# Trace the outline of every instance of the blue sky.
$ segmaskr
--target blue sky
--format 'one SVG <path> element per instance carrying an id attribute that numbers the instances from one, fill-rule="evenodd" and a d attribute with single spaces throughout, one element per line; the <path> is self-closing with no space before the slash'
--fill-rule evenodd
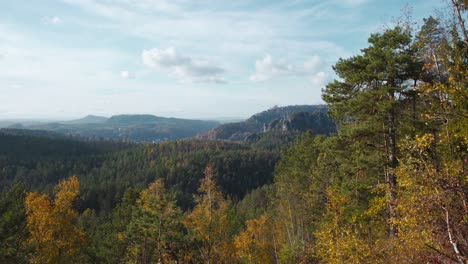
<path id="1" fill-rule="evenodd" d="M 320 97 L 321 90 L 334 76 L 331 67 L 340 57 L 349 57 L 365 47 L 369 34 L 378 31 L 402 15 L 401 9 L 408 5 L 413 7 L 413 19 L 417 21 L 447 7 L 447 0 L 419 0 L 413 1 L 391 0 L 336 0 L 320 1 L 290 0 L 286 1 L 262 0 L 257 1 L 239 0 L 231 1 L 203 0 L 12 0 L 3 2 L 0 11 L 0 109 L 0 118 L 73 118 L 91 114 L 110 116 L 125 113 L 146 113 L 155 115 L 194 118 L 245 117 L 276 105 L 323 103 Z"/>

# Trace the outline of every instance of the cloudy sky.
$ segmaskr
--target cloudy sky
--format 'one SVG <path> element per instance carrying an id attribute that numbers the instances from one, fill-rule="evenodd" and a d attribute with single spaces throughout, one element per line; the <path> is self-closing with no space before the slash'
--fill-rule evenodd
<path id="1" fill-rule="evenodd" d="M 408 5 L 414 7 L 413 18 L 418 21 L 439 9 L 448 6 L 443 0 L 326 0 L 237 0 L 233 1 L 203 0 L 4 0 L 0 12 L 0 118 L 73 118 L 91 114 L 110 116 L 125 113 L 147 113 L 156 115 L 195 118 L 234 117 L 247 117 L 256 112 L 278 105 L 323 103 L 320 96 L 321 90 L 334 76 L 331 67 L 340 57 L 349 57 L 363 48 L 370 33 L 380 31 L 383 25 L 402 15 L 401 9 Z"/>

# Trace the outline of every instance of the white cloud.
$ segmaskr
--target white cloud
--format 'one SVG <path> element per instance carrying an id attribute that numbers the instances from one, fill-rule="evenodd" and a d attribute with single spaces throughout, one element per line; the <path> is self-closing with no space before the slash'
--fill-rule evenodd
<path id="1" fill-rule="evenodd" d="M 328 79 L 328 75 L 323 71 L 325 64 L 319 56 L 314 56 L 307 60 L 301 65 L 293 65 L 284 60 L 275 60 L 272 56 L 268 54 L 261 60 L 257 60 L 255 64 L 255 73 L 250 76 L 250 80 L 259 82 L 281 77 L 308 77 L 314 85 L 318 85 L 323 86 Z"/>
<path id="2" fill-rule="evenodd" d="M 121 78 L 126 79 L 133 79 L 134 77 L 135 76 L 128 71 L 126 70 L 123 71 L 121 71 L 120 74 Z"/>
<path id="3" fill-rule="evenodd" d="M 268 80 L 274 77 L 288 75 L 294 72 L 293 66 L 288 64 L 282 60 L 277 61 L 273 59 L 271 55 L 267 54 L 262 60 L 257 60 L 255 64 L 256 73 L 250 76 L 250 80 L 255 81 L 263 81 Z"/>
<path id="4" fill-rule="evenodd" d="M 330 81 L 329 77 L 325 72 L 321 71 L 320 72 L 310 75 L 310 80 L 314 87 L 321 87 L 319 88 L 325 87 L 326 84 Z"/>
<path id="5" fill-rule="evenodd" d="M 322 88 L 323 87 L 330 81 L 330 77 L 324 70 L 326 66 L 326 65 L 323 61 L 319 56 L 314 56 L 304 62 L 303 66 L 304 74 L 309 77 L 310 80 L 313 86 Z"/>
<path id="6" fill-rule="evenodd" d="M 58 16 L 54 16 L 50 17 L 51 16 L 46 16 L 42 18 L 42 22 L 45 24 L 54 25 L 58 25 L 63 24 L 63 20 L 59 17 Z"/>
<path id="7" fill-rule="evenodd" d="M 190 64 L 192 59 L 177 54 L 175 48 L 171 47 L 164 49 L 159 49 L 155 48 L 150 50 L 144 50 L 142 54 L 142 58 L 145 65 L 149 66 L 149 67 L 162 69 L 167 68 L 179 66 L 186 64 Z"/>
<path id="8" fill-rule="evenodd" d="M 303 67 L 306 72 L 310 72 L 315 73 L 320 71 L 325 66 L 323 61 L 322 60 L 319 56 L 316 55 L 304 62 Z"/>
<path id="9" fill-rule="evenodd" d="M 13 84 L 9 86 L 11 87 L 10 88 L 18 90 L 18 89 L 22 89 L 25 87 L 23 85 L 19 84 Z"/>
<path id="10" fill-rule="evenodd" d="M 199 60 L 195 60 L 189 57 L 178 54 L 173 46 L 166 49 L 160 49 L 156 48 L 148 50 L 144 50 L 142 53 L 142 59 L 144 64 L 148 67 L 156 70 L 165 72 L 170 76 L 177 79 L 182 82 L 187 82 L 192 83 L 197 82 L 220 83 L 224 83 L 225 81 L 222 75 L 225 70 L 218 66 Z"/>
<path id="11" fill-rule="evenodd" d="M 0 62 L 9 66 L 0 72 L 0 101 L 8 104 L 2 108 L 21 113 L 55 113 L 55 108 L 86 112 L 95 111 L 122 113 L 132 111 L 157 113 L 170 110 L 190 115 L 203 112 L 208 118 L 219 102 L 223 102 L 222 115 L 247 115 L 273 105 L 316 103 L 320 96 L 320 89 L 331 73 L 330 69 L 323 70 L 323 61 L 329 66 L 339 57 L 345 57 L 349 49 L 334 42 L 347 37 L 357 28 L 352 22 L 359 21 L 360 10 L 348 7 L 352 0 L 345 4 L 338 0 L 326 1 L 284 1 L 254 4 L 249 0 L 230 1 L 202 0 L 198 1 L 184 0 L 58 0 L 70 5 L 50 5 L 53 10 L 63 10 L 57 13 L 42 13 L 44 8 L 40 3 L 18 0 L 37 10 L 40 19 L 44 14 L 50 15 L 38 25 L 59 28 L 65 24 L 69 30 L 58 32 L 61 34 L 44 34 L 40 29 L 23 27 L 21 22 L 0 23 L 0 52 L 5 56 Z M 224 82 L 224 77 L 230 82 L 229 89 L 221 89 L 217 86 L 199 82 Z M 23 89 L 8 89 L 10 84 L 22 84 Z M 145 47 L 146 56 L 142 48 L 135 59 L 134 48 Z M 260 60 L 258 72 L 252 67 L 256 59 Z M 253 84 L 247 77 L 254 73 L 252 79 L 259 81 Z M 262 55 L 267 52 L 273 55 L 266 59 Z M 32 98 L 26 103 L 22 103 L 23 98 Z M 104 106 L 99 100 L 111 102 Z M 75 46 L 83 40 L 90 42 Z M 346 25 L 351 29 L 343 30 L 342 25 Z M 315 53 L 321 57 L 307 57 Z M 167 75 L 175 79 L 160 78 Z M 269 79 L 275 80 L 271 82 L 260 82 Z M 335 9 L 338 4 L 343 7 Z"/>

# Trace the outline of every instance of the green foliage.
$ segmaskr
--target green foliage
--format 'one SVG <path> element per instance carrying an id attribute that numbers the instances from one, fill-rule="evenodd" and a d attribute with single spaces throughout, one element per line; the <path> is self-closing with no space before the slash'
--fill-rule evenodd
<path id="1" fill-rule="evenodd" d="M 0 197 L 0 262 L 5 263 L 20 263 L 24 262 L 26 255 L 25 247 L 24 243 L 27 235 L 25 209 L 24 200 L 25 202 L 26 191 L 22 183 L 17 183 Z"/>
<path id="2" fill-rule="evenodd" d="M 93 209 L 98 213 L 102 211 L 109 212 L 117 205 L 127 188 L 134 187 L 142 189 L 156 179 L 162 178 L 169 189 L 173 189 L 176 194 L 178 204 L 187 209 L 193 204 L 192 195 L 196 191 L 199 179 L 203 177 L 204 167 L 209 163 L 213 164 L 220 184 L 223 190 L 235 199 L 240 199 L 249 191 L 273 180 L 273 169 L 279 155 L 275 151 L 254 150 L 246 145 L 216 141 L 186 140 L 145 145 L 132 145 L 108 142 L 87 142 L 64 138 L 48 138 L 25 135 L 0 135 L 0 142 L 6 142 L 0 145 L 0 176 L 1 188 L 16 182 L 23 182 L 29 189 L 41 191 L 50 191 L 55 183 L 69 175 L 77 175 L 81 183 L 81 199 L 77 202 L 81 212 L 88 208 Z"/>
<path id="3" fill-rule="evenodd" d="M 182 226 L 182 213 L 180 209 L 176 207 L 176 203 L 174 197 L 167 193 L 161 179 L 158 179 L 147 188 L 140 193 L 140 197 L 137 201 L 137 208 L 133 213 L 132 218 L 124 234 L 125 238 L 129 245 L 126 250 L 125 263 L 131 263 L 178 262 L 181 258 L 182 241 L 183 237 Z"/>
<path id="4" fill-rule="evenodd" d="M 286 149 L 292 145 L 296 139 L 300 134 L 300 132 L 288 131 L 273 130 L 265 133 L 260 133 L 249 136 L 246 140 L 247 144 L 249 144 L 253 149 L 274 151 L 279 152 Z"/>
<path id="5" fill-rule="evenodd" d="M 327 179 L 320 177 L 317 160 L 321 150 L 321 145 L 325 139 L 324 137 L 314 137 L 310 132 L 305 134 L 289 149 L 284 153 L 275 170 L 275 197 L 273 201 L 276 238 L 280 244 L 278 251 L 282 263 L 298 262 L 300 258 L 307 259 L 311 257 L 307 252 L 309 243 L 314 239 L 312 234 L 316 227 L 319 218 L 323 211 L 325 200 L 323 189 L 327 184 Z"/>
<path id="6" fill-rule="evenodd" d="M 100 217 L 96 226 L 92 229 L 86 229 L 90 235 L 90 243 L 87 249 L 88 255 L 93 263 L 122 263 L 129 243 L 124 233 L 125 233 L 134 213 L 137 209 L 136 206 L 136 202 L 139 196 L 139 192 L 132 188 L 129 188 L 125 193 L 120 203 L 113 209 L 111 213 Z"/>
<path id="7" fill-rule="evenodd" d="M 460 168 L 461 161 L 466 159 L 466 131 L 467 119 L 465 114 L 467 83 L 463 74 L 466 70 L 466 60 L 461 59 L 456 37 L 452 37 L 452 44 L 447 33 L 452 29 L 440 27 L 439 20 L 432 18 L 426 19 L 415 41 L 411 37 L 410 32 L 397 27 L 369 37 L 371 46 L 362 50 L 363 54 L 338 62 L 335 69 L 342 81 L 336 81 L 328 85 L 322 97 L 329 103 L 329 109 L 340 125 L 339 137 L 330 139 L 327 144 L 341 141 L 341 147 L 331 145 L 328 149 L 333 158 L 323 157 L 322 162 L 328 169 L 322 171 L 331 179 L 326 211 L 321 226 L 316 232 L 316 255 L 325 263 L 392 263 L 465 262 L 466 232 L 464 218 L 460 215 L 466 214 L 466 193 L 466 171 Z M 384 185 L 380 176 L 386 175 Z"/>

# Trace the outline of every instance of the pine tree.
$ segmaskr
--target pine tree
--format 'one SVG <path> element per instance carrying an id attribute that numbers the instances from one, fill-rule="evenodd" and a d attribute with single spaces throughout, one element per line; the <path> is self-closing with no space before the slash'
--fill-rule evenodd
<path id="1" fill-rule="evenodd" d="M 96 231 L 92 235 L 90 249 L 92 256 L 95 262 L 116 263 L 123 263 L 127 249 L 130 243 L 128 238 L 125 233 L 134 213 L 137 209 L 136 202 L 139 197 L 140 193 L 133 188 L 128 188 L 124 194 L 121 203 L 116 206 L 111 213 L 102 217 L 102 223 L 96 227 Z"/>
<path id="2" fill-rule="evenodd" d="M 127 249 L 126 257 L 127 263 L 177 263 L 180 257 L 179 255 L 180 243 L 182 238 L 181 229 L 181 213 L 180 209 L 176 207 L 175 200 L 172 196 L 166 192 L 162 179 L 158 179 L 147 188 L 141 192 L 140 197 L 137 201 L 137 209 L 134 213 L 125 233 L 128 238 L 130 245 Z"/>
<path id="3" fill-rule="evenodd" d="M 22 183 L 18 183 L 0 197 L 0 262 L 5 263 L 17 263 L 24 262 L 26 255 L 24 244 L 27 235 L 25 207 L 24 202 L 26 195 L 26 191 L 24 186 Z"/>
<path id="4" fill-rule="evenodd" d="M 386 157 L 386 164 L 381 164 L 387 186 L 388 207 L 390 222 L 388 234 L 392 237 L 397 235 L 397 228 L 393 223 L 396 213 L 394 208 L 396 201 L 397 176 L 394 171 L 398 164 L 397 151 L 398 129 L 402 127 L 401 120 L 403 106 L 409 91 L 413 89 L 421 68 L 421 64 L 416 58 L 412 42 L 411 32 L 407 29 L 398 26 L 392 29 L 387 29 L 382 33 L 372 34 L 369 40 L 370 46 L 362 50 L 363 54 L 346 59 L 340 59 L 334 67 L 335 72 L 342 80 L 336 80 L 328 85 L 323 92 L 323 98 L 329 105 L 330 112 L 339 124 L 340 128 L 340 134 L 348 136 L 365 144 L 380 144 L 380 154 Z"/>

